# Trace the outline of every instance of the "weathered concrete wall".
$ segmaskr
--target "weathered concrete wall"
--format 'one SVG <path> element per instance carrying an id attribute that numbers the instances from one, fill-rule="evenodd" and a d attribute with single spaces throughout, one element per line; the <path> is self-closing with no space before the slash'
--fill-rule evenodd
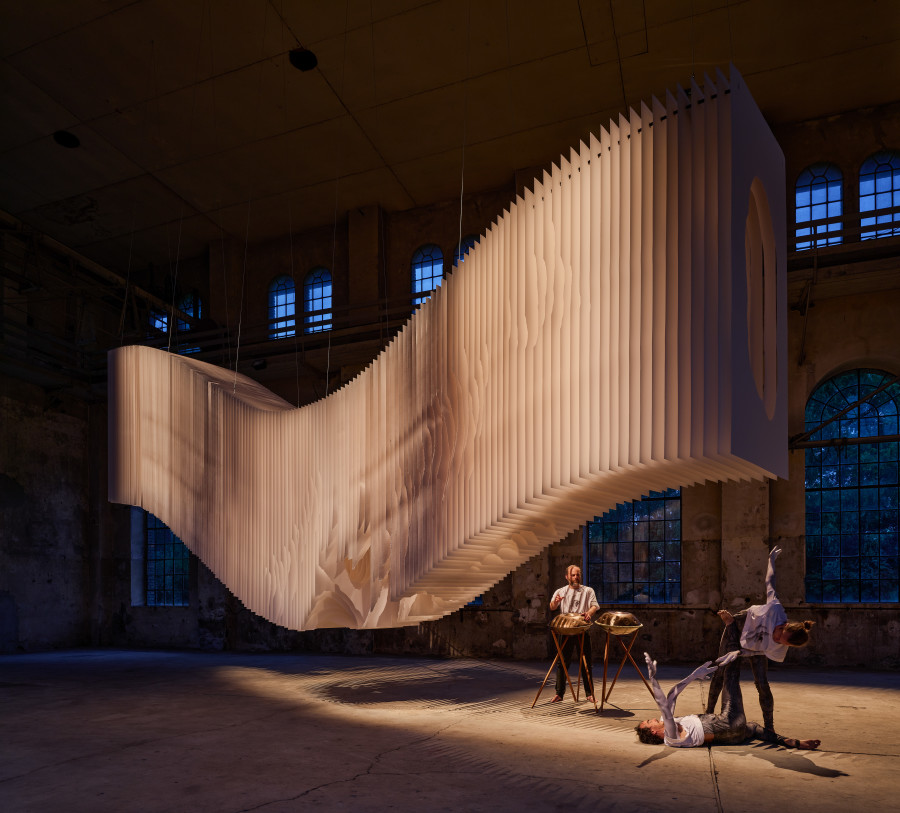
<path id="1" fill-rule="evenodd" d="M 82 645 L 188 647 L 215 649 L 398 653 L 550 660 L 548 600 L 570 563 L 583 564 L 582 533 L 576 532 L 529 561 L 485 594 L 482 606 L 465 608 L 440 621 L 405 629 L 372 631 L 327 630 L 299 633 L 278 628 L 250 613 L 199 561 L 193 563 L 190 607 L 145 607 L 133 602 L 129 509 L 107 504 L 105 410 L 6 379 L 0 399 L 0 652 Z M 789 479 L 766 483 L 705 484 L 682 489 L 682 606 L 625 606 L 644 622 L 634 652 L 646 649 L 661 661 L 695 663 L 715 654 L 722 628 L 715 611 L 763 601 L 766 552 L 776 543 L 785 550 L 778 562 L 778 593 L 791 619 L 810 618 L 818 622 L 810 646 L 790 652 L 785 667 L 804 664 L 900 669 L 900 605 L 808 605 L 804 599 L 804 454 L 792 452 Z M 197 288 L 207 301 L 208 313 L 219 325 L 264 324 L 267 285 L 277 274 L 292 273 L 299 284 L 312 266 L 323 265 L 333 272 L 335 309 L 368 308 L 376 300 L 398 302 L 410 297 L 410 259 L 417 246 L 435 242 L 451 258 L 460 234 L 458 200 L 406 212 L 358 209 L 332 227 L 243 247 L 235 243 L 211 245 L 205 263 L 183 262 L 179 278 L 182 289 Z M 804 406 L 815 385 L 840 371 L 866 365 L 900 373 L 900 261 L 884 240 L 875 244 L 819 249 L 816 273 L 802 268 L 789 274 L 789 436 L 802 431 Z M 900 105 L 783 128 L 777 133 L 786 153 L 788 198 L 798 173 L 814 161 L 831 160 L 844 171 L 845 212 L 857 210 L 858 164 L 880 148 L 900 146 Z M 381 338 L 340 345 L 302 346 L 286 366 L 260 371 L 259 379 L 293 403 L 310 403 L 341 384 L 367 365 L 387 339 Z M 511 200 L 510 188 L 465 199 L 461 235 L 481 234 Z M 163 269 L 137 270 L 135 280 L 150 290 L 171 290 Z M 41 321 L 71 322 L 69 311 L 37 303 Z M 602 633 L 594 630 L 595 660 L 602 651 Z M 108 334 L 119 315 L 106 313 Z M 878 257 L 864 257 L 874 247 Z"/>
<path id="2" fill-rule="evenodd" d="M 20 382 L 0 396 L 0 632 L 1 651 L 31 651 L 57 647 L 84 645 L 89 642 L 89 616 L 88 607 L 90 578 L 87 539 L 89 519 L 88 456 L 88 415 L 83 405 L 66 406 L 53 402 L 39 389 Z"/>

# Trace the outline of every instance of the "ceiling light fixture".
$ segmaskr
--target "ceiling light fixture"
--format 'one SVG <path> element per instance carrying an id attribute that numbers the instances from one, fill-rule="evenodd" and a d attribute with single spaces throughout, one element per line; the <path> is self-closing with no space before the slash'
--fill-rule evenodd
<path id="1" fill-rule="evenodd" d="M 72 149 L 80 146 L 80 141 L 77 136 L 70 132 L 65 130 L 59 130 L 53 133 L 53 138 L 56 143 L 61 146 Z"/>
<path id="2" fill-rule="evenodd" d="M 312 70 L 317 66 L 318 62 L 316 55 L 311 51 L 305 48 L 301 47 L 291 50 L 289 54 L 290 63 L 297 69 L 304 72 Z"/>

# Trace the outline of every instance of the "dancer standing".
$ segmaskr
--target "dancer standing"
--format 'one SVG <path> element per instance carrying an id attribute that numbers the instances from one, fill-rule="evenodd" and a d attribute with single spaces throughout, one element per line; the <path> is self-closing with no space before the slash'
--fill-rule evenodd
<path id="1" fill-rule="evenodd" d="M 785 610 L 776 596 L 774 562 L 781 553 L 781 549 L 775 546 L 769 553 L 766 577 L 766 604 L 753 606 L 734 614 L 722 609 L 718 614 L 726 626 L 720 645 L 719 657 L 726 653 L 726 633 L 737 617 L 746 617 L 740 640 L 741 654 L 749 659 L 759 697 L 764 727 L 770 730 L 774 729 L 774 701 L 767 677 L 767 660 L 782 662 L 789 648 L 803 646 L 808 643 L 810 631 L 815 622 L 809 620 L 801 622 L 788 622 Z M 713 713 L 723 686 L 724 670 L 719 670 L 713 675 L 705 711 L 709 714 Z"/>

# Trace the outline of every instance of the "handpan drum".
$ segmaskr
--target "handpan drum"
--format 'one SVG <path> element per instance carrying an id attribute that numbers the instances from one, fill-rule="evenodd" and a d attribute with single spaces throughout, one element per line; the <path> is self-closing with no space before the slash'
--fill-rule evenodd
<path id="1" fill-rule="evenodd" d="M 631 613 L 619 611 L 608 611 L 600 615 L 598 619 L 594 622 L 609 633 L 620 636 L 628 634 L 642 627 L 642 623 Z"/>
<path id="2" fill-rule="evenodd" d="M 549 626 L 559 635 L 574 635 L 579 634 L 590 628 L 591 623 L 584 620 L 583 614 L 577 613 L 561 613 L 553 618 Z"/>

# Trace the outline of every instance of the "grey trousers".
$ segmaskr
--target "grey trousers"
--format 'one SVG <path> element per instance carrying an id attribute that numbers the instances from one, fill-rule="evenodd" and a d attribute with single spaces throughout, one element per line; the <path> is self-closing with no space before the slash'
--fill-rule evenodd
<path id="1" fill-rule="evenodd" d="M 699 716 L 704 732 L 713 735 L 713 744 L 737 744 L 749 739 L 757 739 L 786 746 L 786 740 L 769 727 L 747 721 L 744 713 L 740 683 L 740 657 L 725 666 L 725 670 L 719 669 L 714 675 L 721 675 L 722 709 L 718 714 L 706 713 Z M 740 648 L 735 624 L 727 625 L 723 638 L 723 654 Z M 707 708 L 716 701 L 711 699 Z"/>
<path id="2" fill-rule="evenodd" d="M 774 700 L 767 677 L 767 666 L 768 660 L 765 655 L 754 655 L 746 658 L 750 663 L 759 698 L 759 702 L 763 716 L 763 724 L 766 729 L 774 730 Z M 705 712 L 709 714 L 715 713 L 715 706 L 724 686 L 726 670 L 717 670 L 712 676 Z M 725 627 L 720 643 L 719 657 L 738 647 L 737 621 Z M 736 664 L 744 658 L 739 658 Z"/>

